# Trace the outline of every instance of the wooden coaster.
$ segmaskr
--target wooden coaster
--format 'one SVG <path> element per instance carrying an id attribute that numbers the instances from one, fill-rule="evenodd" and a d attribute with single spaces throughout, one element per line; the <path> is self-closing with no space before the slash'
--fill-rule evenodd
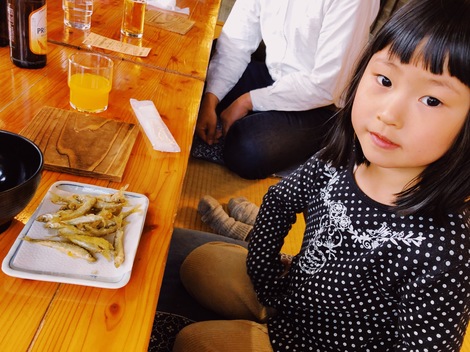
<path id="1" fill-rule="evenodd" d="M 44 168 L 51 171 L 64 172 L 82 176 L 92 177 L 120 182 L 139 130 L 134 124 L 127 123 L 92 115 L 49 107 L 43 107 L 28 125 L 19 134 L 31 140 L 40 148 L 44 155 Z"/>

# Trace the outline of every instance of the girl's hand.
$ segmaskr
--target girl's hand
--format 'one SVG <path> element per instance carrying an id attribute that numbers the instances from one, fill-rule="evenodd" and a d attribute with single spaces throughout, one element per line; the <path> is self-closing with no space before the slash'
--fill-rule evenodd
<path id="1" fill-rule="evenodd" d="M 218 103 L 218 98 L 214 94 L 210 93 L 206 93 L 203 97 L 196 126 L 196 134 L 209 145 L 217 143 L 223 132 L 217 129 L 217 117 L 215 109 Z"/>
<path id="2" fill-rule="evenodd" d="M 280 277 L 285 277 L 288 273 L 290 269 L 292 264 L 293 257 L 294 256 L 282 253 L 280 255 L 280 260 L 281 262 L 284 266 L 284 270 Z"/>
<path id="3" fill-rule="evenodd" d="M 251 97 L 249 93 L 245 93 L 237 99 L 227 108 L 221 113 L 221 119 L 223 131 L 223 134 L 226 135 L 228 131 L 234 122 L 246 116 L 252 109 L 252 104 Z"/>

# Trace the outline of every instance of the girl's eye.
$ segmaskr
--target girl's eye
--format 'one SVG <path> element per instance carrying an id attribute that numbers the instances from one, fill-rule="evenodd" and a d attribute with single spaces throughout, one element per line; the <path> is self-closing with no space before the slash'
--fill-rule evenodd
<path id="1" fill-rule="evenodd" d="M 383 86 L 386 87 L 391 87 L 392 85 L 392 84 L 391 80 L 386 77 L 382 75 L 378 75 L 377 78 L 378 83 Z"/>
<path id="2" fill-rule="evenodd" d="M 428 96 L 424 97 L 419 100 L 422 102 L 426 105 L 431 107 L 435 107 L 440 105 L 442 104 L 440 100 L 436 98 Z"/>

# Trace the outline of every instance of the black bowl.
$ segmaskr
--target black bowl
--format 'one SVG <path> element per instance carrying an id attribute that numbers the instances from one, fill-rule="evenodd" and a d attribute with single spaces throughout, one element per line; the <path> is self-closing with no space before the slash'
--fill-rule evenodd
<path id="1" fill-rule="evenodd" d="M 41 178 L 43 166 L 43 155 L 40 149 L 30 140 L 17 134 L 0 130 L 0 233 L 6 230 L 15 216 L 25 208 L 35 194 Z"/>

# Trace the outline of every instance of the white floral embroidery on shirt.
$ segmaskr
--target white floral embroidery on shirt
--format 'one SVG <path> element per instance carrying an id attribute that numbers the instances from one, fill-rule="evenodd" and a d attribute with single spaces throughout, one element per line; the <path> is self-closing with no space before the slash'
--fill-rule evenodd
<path id="1" fill-rule="evenodd" d="M 309 244 L 307 249 L 302 255 L 299 260 L 299 264 L 303 271 L 311 275 L 321 269 L 325 264 L 329 260 L 336 257 L 336 248 L 342 245 L 343 235 L 345 231 L 351 234 L 354 241 L 366 249 L 372 249 L 376 248 L 382 244 L 389 241 L 396 245 L 400 242 L 409 246 L 413 245 L 420 246 L 424 238 L 421 234 L 416 235 L 410 230 L 406 235 L 404 231 L 393 231 L 384 221 L 378 229 L 367 229 L 365 232 L 355 229 L 347 212 L 347 208 L 343 203 L 331 200 L 331 192 L 340 179 L 337 170 L 332 167 L 326 167 L 324 173 L 329 179 L 328 184 L 320 191 L 320 197 L 328 209 L 328 213 L 322 216 L 319 226 L 315 231 L 313 238 L 309 240 Z"/>
<path id="2" fill-rule="evenodd" d="M 385 242 L 389 241 L 396 245 L 401 242 L 408 246 L 414 245 L 419 247 L 424 239 L 423 235 L 418 234 L 416 238 L 415 235 L 411 230 L 406 235 L 404 231 L 397 232 L 391 230 L 384 221 L 379 229 L 374 230 L 370 229 L 366 230 L 366 233 L 360 233 L 356 230 L 351 227 L 348 231 L 353 235 L 353 239 L 361 244 L 364 248 L 368 249 L 372 249 L 376 248 Z"/>

